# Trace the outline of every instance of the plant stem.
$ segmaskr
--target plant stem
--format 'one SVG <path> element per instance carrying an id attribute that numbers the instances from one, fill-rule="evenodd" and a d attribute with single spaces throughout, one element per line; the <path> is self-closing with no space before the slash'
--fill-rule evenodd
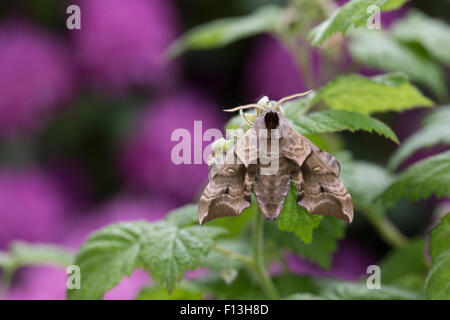
<path id="1" fill-rule="evenodd" d="M 253 220 L 254 218 L 253 225 L 254 228 L 253 233 L 253 257 L 255 265 L 255 270 L 257 274 L 260 284 L 267 295 L 271 299 L 279 299 L 279 295 L 265 267 L 264 260 L 264 249 L 263 226 L 264 221 L 263 216 L 259 210 L 255 210 Z"/>
<path id="2" fill-rule="evenodd" d="M 366 212 L 365 215 L 368 220 L 374 225 L 380 235 L 386 243 L 395 248 L 404 246 L 408 242 L 408 238 L 386 217 L 377 215 L 370 212 Z"/>

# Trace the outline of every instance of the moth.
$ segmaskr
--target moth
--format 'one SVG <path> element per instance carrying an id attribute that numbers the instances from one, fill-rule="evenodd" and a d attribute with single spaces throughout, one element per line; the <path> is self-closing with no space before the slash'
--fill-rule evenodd
<path id="1" fill-rule="evenodd" d="M 311 214 L 332 216 L 350 223 L 353 218 L 353 203 L 349 193 L 339 178 L 340 172 L 340 166 L 336 158 L 330 154 L 320 149 L 309 140 L 294 130 L 283 114 L 281 104 L 287 100 L 307 94 L 308 92 L 283 98 L 277 102 L 269 101 L 266 97 L 255 104 L 242 106 L 224 111 L 239 111 L 246 122 L 251 126 L 223 156 L 221 161 L 210 164 L 209 181 L 201 196 L 198 211 L 200 225 L 216 218 L 238 216 L 251 205 L 251 193 L 253 192 L 260 209 L 266 219 L 277 219 L 280 214 L 285 200 L 293 181 L 297 190 L 297 203 Z M 241 111 L 248 108 L 255 108 L 257 112 L 253 122 Z"/>

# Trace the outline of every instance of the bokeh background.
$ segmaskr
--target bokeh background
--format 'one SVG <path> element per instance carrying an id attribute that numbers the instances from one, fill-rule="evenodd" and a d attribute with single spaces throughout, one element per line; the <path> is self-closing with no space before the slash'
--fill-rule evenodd
<path id="1" fill-rule="evenodd" d="M 247 14 L 268 2 L 283 5 L 286 1 L 252 0 L 103 0 L 65 1 L 53 0 L 5 1 L 0 2 L 0 251 L 16 240 L 56 243 L 76 250 L 89 233 L 110 222 L 139 219 L 158 220 L 174 208 L 197 201 L 208 177 L 207 164 L 175 165 L 170 161 L 170 152 L 175 143 L 170 141 L 172 130 L 183 127 L 193 132 L 194 119 L 203 121 L 203 130 L 223 127 L 228 117 L 221 109 L 255 101 L 265 94 L 273 99 L 322 86 L 339 73 L 358 72 L 369 76 L 380 72 L 354 63 L 344 46 L 324 52 L 313 49 L 305 42 L 301 47 L 309 72 L 299 72 L 290 53 L 272 37 L 260 36 L 237 42 L 221 49 L 189 52 L 176 60 L 168 61 L 165 54 L 169 45 L 188 28 L 219 18 Z M 357 215 L 335 255 L 331 271 L 322 271 L 297 257 L 288 260 L 291 271 L 300 273 L 329 274 L 349 280 L 355 279 L 366 270 L 362 267 L 374 262 L 388 250 L 368 222 Z M 65 274 L 63 270 L 41 267 L 21 269 L 14 277 L 9 294 L 10 299 L 65 299 Z M 383 164 L 396 146 L 374 134 L 340 134 L 336 143 L 342 149 L 350 149 L 356 159 L 366 159 Z M 414 204 L 402 202 L 390 213 L 390 218 L 409 236 L 424 234 L 429 226 L 431 208 L 442 203 L 432 199 Z M 414 7 L 445 22 L 450 19 L 449 1 L 414 1 L 399 10 L 381 15 L 384 29 Z M 402 141 L 419 126 L 423 111 L 414 110 L 398 114 L 388 114 L 381 119 L 391 125 Z M 116 299 L 133 299 L 139 287 L 150 281 L 143 272 L 136 272 L 105 296 Z M 82 30 L 68 30 L 66 9 L 71 3 L 81 6 Z M 316 24 L 314 1 L 306 1 L 303 28 L 307 31 Z M 431 154 L 433 149 L 414 154 L 408 164 Z M 205 271 L 201 270 L 187 275 L 199 278 Z"/>

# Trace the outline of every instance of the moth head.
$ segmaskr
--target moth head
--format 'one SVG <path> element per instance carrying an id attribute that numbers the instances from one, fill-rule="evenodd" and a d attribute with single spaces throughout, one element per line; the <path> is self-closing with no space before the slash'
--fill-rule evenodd
<path id="1" fill-rule="evenodd" d="M 235 108 L 222 110 L 226 112 L 230 112 L 239 111 L 242 118 L 248 125 L 252 126 L 254 119 L 261 115 L 265 115 L 270 114 L 265 120 L 267 129 L 274 129 L 278 127 L 279 123 L 279 111 L 282 112 L 282 108 L 281 105 L 288 100 L 300 97 L 306 95 L 311 92 L 311 90 L 306 92 L 292 95 L 285 97 L 277 101 L 270 101 L 267 96 L 262 97 L 257 103 L 239 106 Z M 253 108 L 256 110 L 256 114 L 252 115 L 248 115 L 243 112 L 243 110 Z M 250 116 L 253 119 L 249 119 Z"/>
<path id="2" fill-rule="evenodd" d="M 263 114 L 265 125 L 267 130 L 277 129 L 279 127 L 280 121 L 279 112 L 274 109 L 269 109 Z"/>

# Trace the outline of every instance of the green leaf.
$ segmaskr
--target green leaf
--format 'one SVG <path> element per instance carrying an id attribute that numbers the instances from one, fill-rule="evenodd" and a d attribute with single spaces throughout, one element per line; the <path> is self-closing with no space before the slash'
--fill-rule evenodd
<path id="1" fill-rule="evenodd" d="M 6 252 L 0 252 L 0 268 L 4 269 L 8 269 L 13 267 L 14 265 L 13 260 L 10 254 Z"/>
<path id="2" fill-rule="evenodd" d="M 442 253 L 450 249 L 450 214 L 446 214 L 436 228 L 433 229 L 430 233 L 430 255 L 432 263 L 436 257 Z"/>
<path id="3" fill-rule="evenodd" d="M 68 299 L 101 299 L 105 293 L 119 283 L 124 276 L 130 276 L 134 269 L 141 267 L 145 270 L 150 272 L 153 279 L 159 282 L 169 290 L 173 289 L 177 281 L 181 281 L 186 269 L 193 269 L 198 266 L 200 259 L 207 255 L 213 244 L 213 238 L 223 232 L 221 228 L 205 226 L 183 226 L 190 219 L 181 219 L 183 211 L 188 214 L 192 210 L 192 206 L 187 206 L 176 211 L 165 220 L 152 224 L 142 221 L 112 224 L 103 228 L 91 235 L 78 252 L 74 264 L 80 267 L 82 279 L 80 290 L 67 290 Z"/>
<path id="4" fill-rule="evenodd" d="M 134 269 L 139 266 L 139 255 L 141 248 L 141 240 L 148 223 L 144 221 L 120 223 L 107 226 L 92 234 L 82 246 L 77 254 L 74 264 L 80 267 L 81 279 L 81 289 L 66 290 L 68 299 L 101 299 L 107 291 L 111 289 L 121 281 L 124 276 L 130 276 Z"/>
<path id="5" fill-rule="evenodd" d="M 306 116 L 299 116 L 293 122 L 298 126 L 300 134 L 304 135 L 328 132 L 336 132 L 346 130 L 352 131 L 352 132 L 361 130 L 371 132 L 375 132 L 397 143 L 398 143 L 398 139 L 395 134 L 387 125 L 376 119 L 360 113 L 342 110 L 325 110 L 312 113 Z"/>
<path id="6" fill-rule="evenodd" d="M 310 214 L 302 207 L 298 206 L 297 201 L 297 191 L 296 187 L 292 182 L 290 190 L 283 205 L 283 208 L 279 217 L 276 222 L 280 230 L 283 231 L 294 232 L 304 243 L 311 243 L 314 229 L 318 227 L 322 216 Z"/>
<path id="7" fill-rule="evenodd" d="M 308 293 L 296 293 L 285 298 L 282 300 L 326 300 L 326 299 L 317 295 L 312 294 Z"/>
<path id="8" fill-rule="evenodd" d="M 58 266 L 65 268 L 73 263 L 74 259 L 74 256 L 70 249 L 54 245 L 46 244 L 27 243 L 20 241 L 12 243 L 10 250 L 10 254 L 16 267 L 27 266 L 45 265 Z"/>
<path id="9" fill-rule="evenodd" d="M 388 11 L 397 9 L 403 6 L 403 4 L 410 0 L 390 0 L 381 7 L 382 11 Z"/>
<path id="10" fill-rule="evenodd" d="M 348 30 L 354 28 L 365 25 L 368 19 L 373 14 L 372 10 L 368 12 L 368 8 L 373 5 L 379 6 L 383 12 L 396 9 L 402 6 L 407 0 L 351 0 L 344 4 L 333 13 L 332 16 L 310 31 L 309 38 L 313 46 L 318 46 L 324 42 L 328 38 L 335 33 L 339 32 L 345 35 Z"/>
<path id="11" fill-rule="evenodd" d="M 345 154 L 342 154 L 337 156 L 341 166 L 341 173 L 340 177 L 343 183 L 351 194 L 355 209 L 360 210 L 368 214 L 372 213 L 380 216 L 384 214 L 385 210 L 380 203 L 375 203 L 375 199 L 391 184 L 395 176 L 382 167 L 376 164 L 364 161 L 355 161 Z"/>
<path id="12" fill-rule="evenodd" d="M 403 75 L 399 73 L 392 73 L 368 78 L 357 74 L 352 74 L 340 76 L 319 90 L 312 102 L 313 105 L 319 101 L 323 101 L 328 108 L 351 111 L 367 114 L 376 112 L 401 111 L 420 106 L 432 106 L 433 102 L 421 94 L 417 88 L 410 84 L 407 78 Z"/>
<path id="13" fill-rule="evenodd" d="M 386 206 L 390 206 L 405 196 L 411 201 L 415 201 L 429 197 L 433 194 L 438 198 L 446 196 L 450 196 L 450 151 L 426 158 L 403 171 L 385 191 L 381 194 L 380 199 Z"/>
<path id="14" fill-rule="evenodd" d="M 443 21 L 439 19 L 432 18 L 418 11 L 413 11 L 405 18 L 396 23 L 393 29 L 393 33 L 396 38 L 402 41 L 409 42 L 415 42 L 419 43 L 427 50 L 429 54 L 442 63 L 450 65 L 450 26 Z"/>
<path id="15" fill-rule="evenodd" d="M 148 227 L 147 235 L 142 243 L 142 249 L 140 255 L 141 262 L 144 269 L 150 271 L 153 278 L 157 280 L 170 291 L 174 288 L 176 282 L 181 281 L 186 270 L 196 268 L 202 257 L 207 255 L 214 243 L 213 238 L 223 233 L 224 229 L 216 227 L 204 226 L 190 226 L 181 228 L 173 224 L 166 221 L 162 221 Z"/>
<path id="16" fill-rule="evenodd" d="M 136 300 L 202 300 L 204 295 L 203 290 L 191 282 L 181 282 L 173 291 L 169 293 L 165 288 L 155 286 L 151 286 L 143 288 L 139 293 Z"/>
<path id="17" fill-rule="evenodd" d="M 298 241 L 297 242 L 298 249 L 297 249 L 301 256 L 317 264 L 325 269 L 329 269 L 332 259 L 332 253 L 338 248 L 337 241 L 345 236 L 346 224 L 345 222 L 332 217 L 324 216 L 320 222 L 319 226 L 314 232 L 312 242 L 308 244 Z"/>
<path id="18" fill-rule="evenodd" d="M 432 265 L 426 280 L 425 287 L 425 294 L 428 299 L 446 300 L 450 300 L 450 214 L 445 215 L 439 225 L 430 232 L 430 253 Z"/>
<path id="19" fill-rule="evenodd" d="M 196 50 L 222 47 L 232 42 L 262 33 L 271 32 L 275 30 L 276 25 L 279 20 L 282 10 L 275 6 L 267 6 L 257 10 L 248 16 L 228 18 L 213 21 L 193 28 L 184 35 L 173 44 L 170 49 L 171 56 L 177 56 L 188 50 L 192 49 Z"/>
<path id="20" fill-rule="evenodd" d="M 421 297 L 415 293 L 412 293 L 406 290 L 403 290 L 394 286 L 386 285 L 382 285 L 382 289 L 369 289 L 365 283 L 356 283 L 336 281 L 327 281 L 320 279 L 317 281 L 322 284 L 322 288 L 320 291 L 319 296 L 332 300 L 401 300 L 420 299 Z"/>
<path id="21" fill-rule="evenodd" d="M 386 32 L 378 30 L 368 31 L 359 30 L 352 33 L 352 40 L 349 47 L 351 54 L 357 61 L 366 65 L 372 67 L 387 71 L 398 71 L 403 72 L 409 76 L 412 80 L 429 88 L 439 97 L 444 98 L 447 96 L 447 92 L 444 75 L 439 65 L 425 56 L 402 44 L 391 38 Z M 402 98 L 408 99 L 407 94 Z M 430 103 L 424 103 L 424 105 L 430 105 Z"/>
<path id="22" fill-rule="evenodd" d="M 420 149 L 431 147 L 438 144 L 450 144 L 450 127 L 448 121 L 443 121 L 442 117 L 436 117 L 433 114 L 425 120 L 426 125 L 422 128 L 406 139 L 389 160 L 388 167 L 391 170 L 396 169 L 403 161 L 407 159 L 415 152 Z M 450 107 L 442 108 L 447 110 L 439 111 L 439 115 L 441 116 L 445 114 L 450 116 Z M 435 119 L 434 123 L 431 119 Z"/>
<path id="23" fill-rule="evenodd" d="M 198 224 L 198 204 L 189 204 L 182 207 L 176 209 L 172 211 L 166 216 L 165 220 L 179 227 L 182 227 L 195 224 Z"/>
<path id="24" fill-rule="evenodd" d="M 402 278 L 411 274 L 424 274 L 428 269 L 425 259 L 425 244 L 423 239 L 416 239 L 410 241 L 407 245 L 393 250 L 386 255 L 380 264 L 380 268 L 381 270 L 383 283 L 396 283 Z"/>

